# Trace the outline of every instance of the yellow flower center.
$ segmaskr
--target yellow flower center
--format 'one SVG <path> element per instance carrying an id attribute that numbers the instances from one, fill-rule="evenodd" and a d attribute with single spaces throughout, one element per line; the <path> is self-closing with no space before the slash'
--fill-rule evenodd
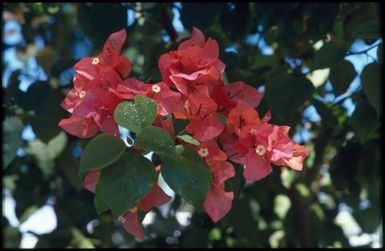
<path id="1" fill-rule="evenodd" d="M 156 93 L 159 93 L 161 90 L 160 86 L 156 84 L 155 83 L 152 87 L 152 91 Z"/>
<path id="2" fill-rule="evenodd" d="M 94 57 L 92 61 L 92 65 L 95 65 L 99 63 L 99 58 L 98 57 Z"/>
<path id="3" fill-rule="evenodd" d="M 209 152 L 207 148 L 200 148 L 198 152 L 198 154 L 202 157 L 207 157 L 209 154 Z"/>
<path id="4" fill-rule="evenodd" d="M 266 153 L 266 149 L 263 145 L 259 144 L 255 149 L 256 154 L 258 154 L 260 156 L 264 155 Z"/>

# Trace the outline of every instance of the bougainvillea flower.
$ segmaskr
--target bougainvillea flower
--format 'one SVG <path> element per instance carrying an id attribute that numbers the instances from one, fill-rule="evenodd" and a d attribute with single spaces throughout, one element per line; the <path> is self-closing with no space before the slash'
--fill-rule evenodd
<path id="1" fill-rule="evenodd" d="M 206 211 L 214 222 L 216 222 L 222 218 L 230 211 L 232 204 L 233 196 L 233 192 L 225 192 L 225 181 L 234 176 L 235 175 L 235 171 L 231 163 L 224 161 L 220 161 L 207 159 L 206 161 L 212 173 L 213 178 L 212 183 L 212 187 L 207 196 L 204 203 L 204 207 Z"/>
<path id="2" fill-rule="evenodd" d="M 225 161 L 227 158 L 226 153 L 221 150 L 215 140 L 211 140 L 209 141 L 203 142 L 198 146 L 194 146 L 194 147 L 200 156 L 205 160 Z"/>
<path id="3" fill-rule="evenodd" d="M 117 86 L 116 90 L 111 90 L 114 94 L 121 98 L 126 100 L 130 100 L 139 95 L 148 97 L 154 100 L 158 107 L 157 111 L 159 115 L 165 116 L 171 114 L 176 108 L 180 99 L 181 95 L 180 93 L 172 91 L 164 82 L 161 82 L 153 84 L 147 84 L 135 78 L 129 78 L 124 81 L 124 83 Z"/>
<path id="4" fill-rule="evenodd" d="M 236 107 L 237 103 L 236 101 L 231 99 L 228 95 L 223 85 L 218 85 L 214 90 L 211 95 L 210 95 L 214 102 L 216 102 L 218 106 L 218 112 L 222 113 L 223 115 L 227 116 L 232 109 Z"/>
<path id="5" fill-rule="evenodd" d="M 231 133 L 239 133 L 239 130 L 244 126 L 252 124 L 259 123 L 260 121 L 259 115 L 257 111 L 249 105 L 248 104 L 241 101 L 238 101 L 238 103 L 236 107 L 230 111 L 230 112 L 227 119 L 228 131 Z"/>
<path id="6" fill-rule="evenodd" d="M 151 208 L 160 206 L 171 200 L 171 197 L 166 194 L 156 183 L 150 192 L 150 193 L 143 198 L 137 207 L 136 206 L 118 219 L 123 223 L 123 228 L 130 234 L 140 239 L 144 239 L 144 233 L 140 222 L 138 217 L 137 210 L 140 210 L 146 212 L 150 210 Z"/>
<path id="7" fill-rule="evenodd" d="M 157 184 L 155 184 L 149 194 L 144 197 L 139 204 L 138 207 L 140 210 L 145 212 L 150 210 L 151 208 L 160 206 L 166 203 L 171 200 L 172 197 L 171 197 L 164 192 Z"/>
<path id="8" fill-rule="evenodd" d="M 189 88 L 195 84 L 203 83 L 209 80 L 219 80 L 221 75 L 225 69 L 225 65 L 219 59 L 219 48 L 217 42 L 210 38 L 205 44 L 205 39 L 201 31 L 195 28 L 193 30 L 192 38 L 182 43 L 178 48 L 179 49 L 162 55 L 159 60 L 159 68 L 164 82 L 171 87 L 176 87 L 183 95 L 190 96 Z"/>
<path id="9" fill-rule="evenodd" d="M 242 81 L 235 81 L 237 82 L 230 83 L 224 86 L 225 90 L 229 93 L 228 95 L 231 99 L 244 102 L 250 105 L 250 106 L 254 108 L 258 106 L 262 99 L 263 95 L 263 94 L 259 92 L 254 88 L 248 85 L 247 85 Z"/>
<path id="10" fill-rule="evenodd" d="M 102 72 L 107 68 L 112 68 L 118 73 L 121 78 L 126 78 L 131 71 L 131 62 L 125 56 L 120 56 L 120 52 L 126 39 L 126 33 L 124 29 L 119 31 L 111 34 L 104 45 L 103 50 L 98 56 L 94 57 L 88 57 L 83 59 L 75 64 L 74 68 L 75 72 L 84 72 L 94 77 L 98 75 Z"/>
<path id="11" fill-rule="evenodd" d="M 95 136 L 99 130 L 99 129 L 95 122 L 90 118 L 83 118 L 73 115 L 67 119 L 63 119 L 59 122 L 59 126 L 72 135 L 76 136 L 80 138 L 89 138 Z"/>
<path id="12" fill-rule="evenodd" d="M 211 140 L 219 136 L 222 132 L 224 128 L 224 126 L 215 113 L 213 113 L 202 119 L 196 118 L 192 118 L 191 117 L 190 122 L 186 128 L 187 132 L 192 133 L 194 138 L 198 140 L 199 141 L 203 142 Z"/>
<path id="13" fill-rule="evenodd" d="M 123 224 L 123 228 L 130 234 L 141 240 L 145 239 L 144 238 L 144 232 L 136 210 L 134 211 L 136 212 L 129 211 L 119 218 L 120 222 Z"/>

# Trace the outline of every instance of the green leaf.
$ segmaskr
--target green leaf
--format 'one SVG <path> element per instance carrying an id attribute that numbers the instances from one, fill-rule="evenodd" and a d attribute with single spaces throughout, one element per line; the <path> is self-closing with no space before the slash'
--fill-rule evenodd
<path id="1" fill-rule="evenodd" d="M 314 60 L 311 69 L 313 70 L 326 68 L 330 68 L 335 66 L 343 59 L 346 51 L 339 47 L 336 43 L 332 42 L 328 42 L 323 45 L 318 51 L 316 51 Z"/>
<path id="2" fill-rule="evenodd" d="M 177 138 L 178 138 L 184 141 L 184 142 L 192 144 L 198 146 L 200 145 L 199 141 L 198 141 L 194 139 L 189 135 L 188 134 L 184 134 L 184 135 L 177 136 Z"/>
<path id="3" fill-rule="evenodd" d="M 382 91 L 381 93 L 380 74 L 380 68 L 378 64 L 376 63 L 371 63 L 366 66 L 363 70 L 361 74 L 361 81 L 364 93 L 365 93 L 367 97 L 369 102 L 375 109 L 377 113 L 377 117 L 381 117 L 381 108 L 382 110 L 381 103 L 381 99 Z"/>
<path id="4" fill-rule="evenodd" d="M 162 176 L 166 182 L 174 191 L 197 209 L 201 209 L 208 192 L 210 189 L 212 180 L 211 173 L 207 165 L 191 147 L 185 147 L 181 155 L 161 155 L 162 164 L 162 168 L 161 170 Z"/>
<path id="5" fill-rule="evenodd" d="M 296 77 L 292 75 L 285 73 L 268 81 L 266 85 L 265 97 L 268 105 L 271 109 L 273 114 L 277 116 L 284 121 L 291 120 L 299 108 L 304 104 L 306 100 L 310 99 L 312 93 L 314 89 L 313 85 L 308 79 L 301 77 Z"/>
<path id="6" fill-rule="evenodd" d="M 329 78 L 333 87 L 334 93 L 338 96 L 346 92 L 351 83 L 357 74 L 352 63 L 346 60 L 344 60 L 339 64 L 331 69 Z"/>
<path id="7" fill-rule="evenodd" d="M 87 145 L 84 150 L 81 159 L 80 164 L 80 168 L 79 173 L 83 173 L 89 170 L 96 168 L 103 168 L 110 165 L 119 159 L 119 158 L 123 153 L 125 149 L 125 145 L 121 141 L 120 139 L 112 135 L 105 134 L 101 134 L 92 139 Z"/>
<path id="8" fill-rule="evenodd" d="M 182 2 L 182 8 L 180 12 L 182 21 L 184 26 L 187 30 L 191 30 L 193 26 L 194 26 L 200 29 L 206 29 L 212 25 L 215 18 L 223 6 L 223 4 L 219 3 L 210 3 L 208 2 L 204 4 L 204 6 L 194 3 Z M 203 10 L 204 10 L 204 15 L 201 15 Z"/>
<path id="9" fill-rule="evenodd" d="M 169 135 L 165 130 L 158 127 L 148 126 L 150 127 L 145 128 L 137 137 L 135 141 L 135 144 L 140 147 L 145 148 L 143 149 L 154 151 L 159 153 L 163 153 L 174 154 L 175 152 L 175 148 L 174 143 L 170 136 Z"/>
<path id="10" fill-rule="evenodd" d="M 235 171 L 235 175 L 227 180 L 225 183 L 226 191 L 231 191 L 234 193 L 234 197 L 233 201 L 235 201 L 236 200 L 243 189 L 246 182 L 244 178 L 243 177 L 243 173 L 244 169 L 242 165 L 238 164 L 233 164 L 234 169 Z"/>
<path id="11" fill-rule="evenodd" d="M 380 37 L 380 20 L 378 19 L 372 19 L 361 24 L 353 31 L 352 36 L 356 38 L 369 39 L 376 39 Z"/>
<path id="12" fill-rule="evenodd" d="M 357 104 L 355 109 L 352 115 L 351 120 L 352 125 L 361 143 L 364 144 L 368 141 L 379 136 L 378 127 L 379 129 L 380 123 L 376 117 L 376 113 L 375 111 L 366 100 L 360 100 Z"/>
<path id="13" fill-rule="evenodd" d="M 146 158 L 134 152 L 125 152 L 118 161 L 101 171 L 99 183 L 101 194 L 103 199 L 111 210 L 114 216 L 120 216 L 139 203 L 150 191 L 156 179 L 156 173 L 153 164 Z"/>
<path id="14" fill-rule="evenodd" d="M 99 184 L 97 183 L 95 191 L 94 201 L 94 205 L 96 210 L 98 214 L 100 214 L 105 211 L 109 210 L 109 206 L 108 205 L 103 198 L 100 189 L 101 191 Z"/>
<path id="15" fill-rule="evenodd" d="M 114 117 L 116 122 L 120 125 L 134 132 L 139 134 L 144 128 L 152 124 L 156 116 L 157 106 L 155 102 L 151 99 L 143 96 L 137 96 L 134 98 L 134 102 L 129 102 L 125 101 L 120 103 L 115 110 Z"/>

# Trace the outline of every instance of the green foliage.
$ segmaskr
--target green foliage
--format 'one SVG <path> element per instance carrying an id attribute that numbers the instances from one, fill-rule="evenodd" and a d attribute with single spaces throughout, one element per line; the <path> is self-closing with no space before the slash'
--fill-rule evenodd
<path id="1" fill-rule="evenodd" d="M 329 78 L 333 87 L 333 90 L 336 95 L 340 95 L 347 91 L 351 83 L 356 76 L 357 74 L 352 63 L 346 60 L 344 60 L 336 66 L 332 68 L 331 69 Z"/>
<path id="2" fill-rule="evenodd" d="M 311 82 L 305 78 L 301 77 L 297 77 L 290 74 L 285 73 L 285 74 L 280 75 L 273 78 L 267 83 L 266 88 L 265 98 L 268 105 L 277 118 L 279 118 L 283 121 L 286 121 L 290 123 L 294 122 L 294 117 L 300 108 L 304 105 L 305 101 L 309 100 L 314 89 Z M 276 97 L 280 97 L 279 99 Z"/>
<path id="3" fill-rule="evenodd" d="M 183 152 L 179 155 L 169 155 L 165 154 L 160 156 L 162 161 L 162 167 L 161 172 L 163 177 L 169 186 L 179 195 L 193 205 L 196 209 L 202 209 L 203 203 L 211 186 L 212 177 L 208 166 L 192 148 L 188 147 L 184 147 Z"/>
<path id="4" fill-rule="evenodd" d="M 329 68 L 335 66 L 341 61 L 342 61 L 345 54 L 345 50 L 339 47 L 336 43 L 332 42 L 328 42 L 323 45 L 315 54 L 314 60 L 312 64 L 312 70 L 327 68 Z"/>
<path id="5" fill-rule="evenodd" d="M 135 141 L 135 145 L 144 148 L 144 149 L 154 151 L 158 153 L 171 154 L 175 154 L 175 149 L 173 141 L 169 135 L 166 131 L 158 127 L 148 126 L 150 127 L 145 128 L 137 137 Z"/>
<path id="6" fill-rule="evenodd" d="M 155 181 L 156 175 L 154 166 L 151 162 L 139 154 L 131 152 L 126 152 L 121 156 L 119 160 L 101 171 L 100 179 L 98 183 L 102 198 L 111 210 L 114 216 L 118 217 L 134 207 L 135 205 L 139 203 L 141 199 L 149 193 Z"/>
<path id="7" fill-rule="evenodd" d="M 370 104 L 375 108 L 378 118 L 382 114 L 381 109 L 381 95 L 382 97 L 380 78 L 380 66 L 376 63 L 371 63 L 366 66 L 363 70 L 361 74 L 361 81 L 364 92 L 366 95 Z"/>
<path id="8" fill-rule="evenodd" d="M 87 145 L 83 152 L 82 157 L 80 163 L 79 172 L 84 173 L 92 169 L 101 169 L 106 167 L 117 161 L 124 152 L 125 146 L 123 142 L 118 138 L 112 135 L 105 134 L 101 134 L 92 139 Z"/>
<path id="9" fill-rule="evenodd" d="M 134 102 L 129 102 L 125 101 L 121 103 L 117 106 L 115 110 L 114 117 L 117 123 L 122 126 L 127 128 L 135 133 L 140 133 L 143 129 L 152 124 L 154 120 L 156 115 L 157 107 L 156 103 L 149 98 L 142 96 L 137 96 L 134 98 Z"/>

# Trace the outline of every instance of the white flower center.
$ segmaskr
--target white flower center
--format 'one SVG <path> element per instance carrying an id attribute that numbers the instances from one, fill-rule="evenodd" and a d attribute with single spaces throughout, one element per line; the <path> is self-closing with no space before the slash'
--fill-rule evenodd
<path id="1" fill-rule="evenodd" d="M 209 152 L 207 148 L 200 148 L 198 152 L 198 154 L 202 157 L 207 157 L 209 154 Z"/>
<path id="2" fill-rule="evenodd" d="M 258 154 L 260 156 L 264 155 L 266 153 L 266 149 L 263 145 L 259 144 L 255 149 L 256 154 Z"/>
<path id="3" fill-rule="evenodd" d="M 99 63 L 99 58 L 98 57 L 94 57 L 92 61 L 92 65 L 95 65 Z"/>
<path id="4" fill-rule="evenodd" d="M 85 96 L 86 92 L 84 91 L 80 91 L 79 93 L 79 97 L 82 98 Z"/>
<path id="5" fill-rule="evenodd" d="M 161 90 L 160 86 L 156 84 L 155 83 L 152 87 L 152 91 L 156 93 L 159 93 Z"/>
<path id="6" fill-rule="evenodd" d="M 254 128 L 250 130 L 250 134 L 255 135 L 256 135 L 257 132 L 256 129 L 255 130 Z"/>

